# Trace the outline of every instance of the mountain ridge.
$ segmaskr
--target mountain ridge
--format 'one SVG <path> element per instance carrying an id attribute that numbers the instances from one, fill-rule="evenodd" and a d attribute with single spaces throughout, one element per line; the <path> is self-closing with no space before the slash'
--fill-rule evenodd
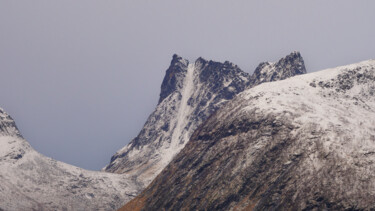
<path id="1" fill-rule="evenodd" d="M 14 121 L 4 110 L 0 108 L 0 197 L 0 210 L 88 210 L 86 209 L 114 210 L 120 207 L 123 200 L 127 201 L 134 197 L 139 191 L 128 176 L 108 173 L 85 170 L 44 156 L 33 149 L 29 143 L 23 138 Z M 100 197 L 100 201 L 96 200 Z"/>
<path id="2" fill-rule="evenodd" d="M 280 209 L 303 210 L 370 210 L 375 208 L 375 195 L 373 191 L 375 180 L 373 176 L 375 144 L 375 60 L 369 60 L 360 63 L 328 69 L 254 87 L 246 90 L 238 95 L 203 123 L 194 133 L 185 147 L 144 191 L 120 210 L 158 210 L 162 209 L 173 210 L 177 209 L 202 210 L 276 210 Z"/>
<path id="3" fill-rule="evenodd" d="M 111 163 L 117 163 L 117 159 L 128 155 L 141 157 L 141 160 L 134 160 L 129 163 L 135 166 L 126 172 L 116 172 L 124 174 L 113 174 L 105 172 L 88 171 L 47 157 L 39 153 L 23 138 L 14 121 L 4 110 L 0 108 L 0 180 L 0 210 L 21 210 L 25 209 L 38 210 L 84 210 L 89 209 L 112 210 L 119 208 L 123 203 L 135 197 L 172 159 L 184 146 L 195 129 L 214 112 L 238 94 L 250 86 L 250 75 L 244 72 L 236 65 L 227 61 L 222 63 L 204 59 L 200 56 L 193 64 L 179 56 L 174 55 L 162 84 L 159 102 L 155 111 L 149 118 L 139 136 L 123 149 L 131 148 L 124 154 L 112 157 Z M 145 150 L 144 146 L 150 143 L 151 139 L 151 148 Z M 144 163 L 145 152 L 148 157 Z"/>

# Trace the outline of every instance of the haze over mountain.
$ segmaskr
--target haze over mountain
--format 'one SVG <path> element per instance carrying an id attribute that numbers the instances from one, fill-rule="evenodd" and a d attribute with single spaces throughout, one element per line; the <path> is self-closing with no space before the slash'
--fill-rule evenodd
<path id="1" fill-rule="evenodd" d="M 124 206 L 121 210 L 371 210 L 375 209 L 375 177 L 374 173 L 375 163 L 375 59 L 362 62 L 294 77 L 285 80 L 262 84 L 244 91 L 235 97 L 215 113 L 196 130 L 183 149 L 141 194 Z"/>

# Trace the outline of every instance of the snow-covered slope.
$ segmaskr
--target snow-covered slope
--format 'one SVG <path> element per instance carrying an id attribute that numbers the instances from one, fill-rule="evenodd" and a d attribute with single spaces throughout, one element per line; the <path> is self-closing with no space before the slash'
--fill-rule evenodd
<path id="1" fill-rule="evenodd" d="M 122 210 L 298 210 L 375 210 L 375 202 L 375 59 L 356 64 L 325 70 L 271 83 L 265 83 L 243 92 L 225 105 L 197 129 L 185 147 L 143 192 L 125 206 Z"/>
<path id="2" fill-rule="evenodd" d="M 84 170 L 49 158 L 42 155 L 35 151 L 20 134 L 12 118 L 0 108 L 0 210 L 13 210 L 17 211 L 24 210 L 114 210 L 118 208 L 122 205 L 124 200 L 127 201 L 134 197 L 138 192 L 137 188 L 126 175 L 122 175 Z"/>
<path id="3" fill-rule="evenodd" d="M 306 72 L 301 54 L 297 52 L 293 52 L 276 63 L 258 67 L 252 76 L 242 71 L 235 65 L 229 62 L 220 63 L 199 58 L 193 63 L 190 62 L 176 55 L 174 55 L 170 66 L 167 71 L 161 87 L 161 91 L 159 103 L 155 110 L 149 117 L 139 135 L 126 146 L 120 150 L 112 157 L 111 162 L 105 169 L 105 171 L 118 173 L 126 173 L 134 176 L 136 183 L 142 188 L 149 184 L 185 145 L 196 128 L 219 108 L 239 93 L 247 88 L 264 82 L 284 79 L 291 76 L 305 73 Z M 265 74 L 259 74 L 260 71 Z"/>

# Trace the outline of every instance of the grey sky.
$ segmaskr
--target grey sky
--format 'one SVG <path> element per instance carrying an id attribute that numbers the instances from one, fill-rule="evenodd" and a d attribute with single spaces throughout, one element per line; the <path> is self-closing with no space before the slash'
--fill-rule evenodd
<path id="1" fill-rule="evenodd" d="M 56 1 L 0 0 L 0 106 L 13 116 L 24 137 L 40 152 L 53 158 L 88 169 L 99 169 L 108 163 L 111 155 L 124 146 L 138 133 L 157 102 L 162 79 L 174 52 L 191 60 L 200 57 L 220 61 L 228 60 L 240 66 L 244 71 L 252 72 L 261 61 L 274 61 L 294 50 L 300 50 L 309 72 L 375 58 L 375 1 L 316 0 L 312 1 L 248 1 L 191 0 L 187 1 L 130 1 L 62 0 Z"/>

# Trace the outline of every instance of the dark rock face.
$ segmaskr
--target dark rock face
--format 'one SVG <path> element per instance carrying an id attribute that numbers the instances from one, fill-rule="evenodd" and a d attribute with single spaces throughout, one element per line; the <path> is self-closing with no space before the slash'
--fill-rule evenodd
<path id="1" fill-rule="evenodd" d="M 304 60 L 299 52 L 292 52 L 292 53 L 276 62 L 277 63 L 272 63 L 266 62 L 259 64 L 251 78 L 250 83 L 254 86 L 264 82 L 267 82 L 281 80 L 297 75 L 305 74 L 306 70 L 304 64 Z"/>
<path id="2" fill-rule="evenodd" d="M 337 210 L 375 210 L 375 177 L 373 171 L 375 167 L 375 98 L 373 94 L 375 89 L 375 59 L 357 64 L 323 71 L 272 83 L 263 84 L 243 92 L 221 108 L 198 128 L 184 148 L 143 192 L 120 210 Z"/>
<path id="3" fill-rule="evenodd" d="M 161 91 L 159 101 L 158 103 L 162 102 L 166 97 L 178 89 L 181 89 L 183 85 L 183 80 L 185 73 L 186 75 L 187 64 L 186 60 L 182 59 L 183 58 L 179 56 L 175 54 L 174 54 L 169 68 L 166 70 L 166 74 L 163 80 L 161 87 Z"/>
<path id="4" fill-rule="evenodd" d="M 202 122 L 207 119 L 209 115 L 210 115 L 220 107 L 222 106 L 222 102 L 225 102 L 232 99 L 237 94 L 241 92 L 249 86 L 249 81 L 250 75 L 247 73 L 242 71 L 238 66 L 233 64 L 229 62 L 222 63 L 211 61 L 207 61 L 201 58 L 199 58 L 196 63 L 197 67 L 202 69 L 201 70 L 198 77 L 199 79 L 201 88 L 197 94 L 189 98 L 188 104 L 194 106 L 193 115 L 197 117 L 189 119 L 191 122 L 198 120 L 198 122 Z"/>

